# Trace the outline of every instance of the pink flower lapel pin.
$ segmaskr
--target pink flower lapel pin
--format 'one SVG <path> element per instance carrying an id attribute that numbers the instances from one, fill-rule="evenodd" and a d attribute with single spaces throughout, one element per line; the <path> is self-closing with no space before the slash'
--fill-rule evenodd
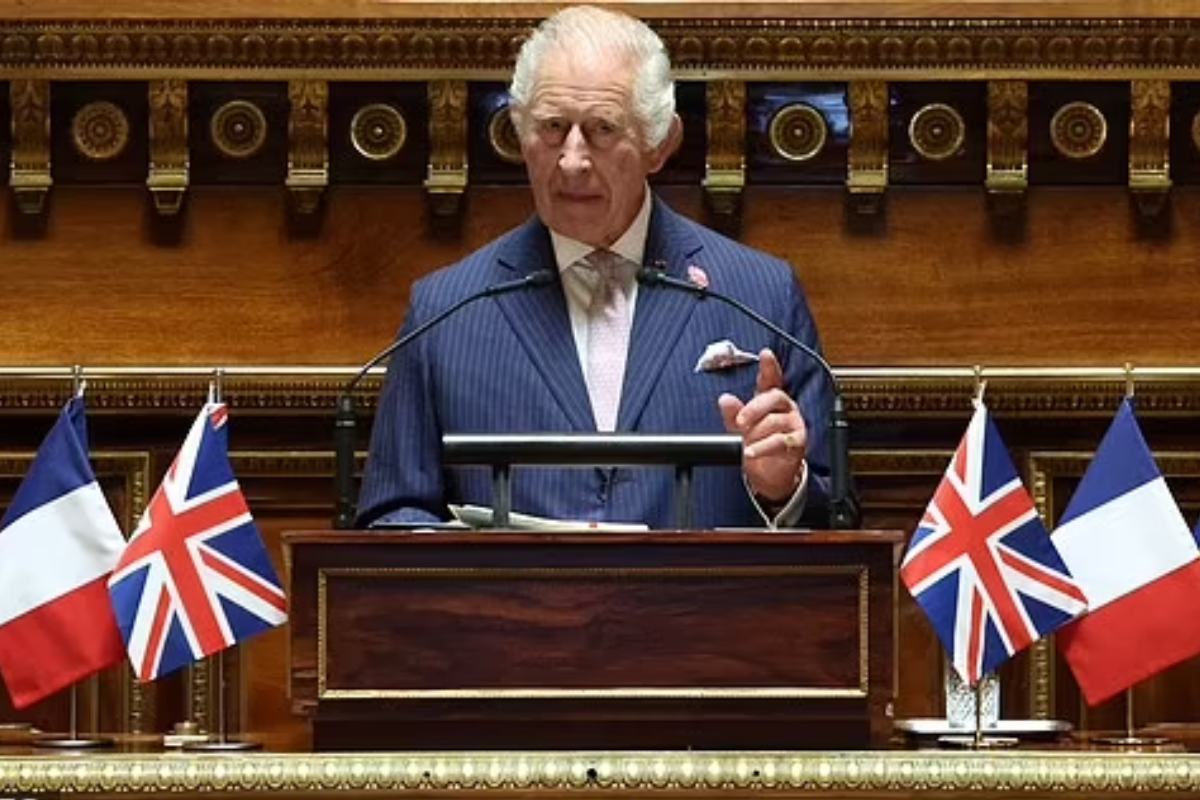
<path id="1" fill-rule="evenodd" d="M 700 267 L 691 263 L 686 269 L 688 280 L 693 283 L 703 288 L 709 287 L 709 279 L 706 272 Z"/>

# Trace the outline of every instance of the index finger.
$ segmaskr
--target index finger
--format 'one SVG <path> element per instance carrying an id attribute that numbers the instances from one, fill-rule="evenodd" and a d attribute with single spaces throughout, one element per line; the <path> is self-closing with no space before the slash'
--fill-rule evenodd
<path id="1" fill-rule="evenodd" d="M 763 348 L 759 354 L 759 367 L 756 382 L 756 394 L 761 394 L 773 389 L 782 389 L 784 385 L 782 368 L 776 355 L 768 348 Z"/>

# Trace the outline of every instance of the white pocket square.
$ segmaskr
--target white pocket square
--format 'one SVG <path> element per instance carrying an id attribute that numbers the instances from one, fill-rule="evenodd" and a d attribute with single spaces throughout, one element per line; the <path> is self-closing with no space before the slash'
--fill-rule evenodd
<path id="1" fill-rule="evenodd" d="M 694 373 L 721 370 L 748 363 L 760 360 L 756 354 L 740 350 L 731 340 L 719 340 L 708 345 L 695 366 Z"/>

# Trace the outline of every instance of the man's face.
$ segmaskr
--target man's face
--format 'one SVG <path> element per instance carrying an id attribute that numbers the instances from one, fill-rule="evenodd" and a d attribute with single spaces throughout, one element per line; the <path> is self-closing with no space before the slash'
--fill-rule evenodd
<path id="1" fill-rule="evenodd" d="M 525 114 L 526 124 L 522 140 L 522 151 L 539 215 L 545 224 L 558 233 L 596 247 L 610 246 L 630 225 L 642 205 L 646 177 L 662 168 L 671 147 L 649 148 L 632 113 L 632 67 L 558 53 L 550 55 L 543 64 L 541 74 Z"/>

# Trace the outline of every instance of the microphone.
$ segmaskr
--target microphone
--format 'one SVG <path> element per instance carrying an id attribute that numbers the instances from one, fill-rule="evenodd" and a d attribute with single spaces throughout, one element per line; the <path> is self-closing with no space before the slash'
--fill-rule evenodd
<path id="1" fill-rule="evenodd" d="M 849 529 L 857 525 L 855 505 L 850 495 L 849 430 L 843 399 L 837 379 L 830 365 L 821 354 L 766 317 L 735 298 L 713 291 L 709 287 L 673 276 L 660 269 L 644 267 L 637 272 L 637 282 L 648 287 L 664 287 L 689 293 L 700 299 L 712 298 L 733 308 L 773 333 L 817 363 L 832 387 L 833 404 L 829 422 L 830 474 L 829 502 L 830 508 L 830 528 L 836 530 Z"/>
<path id="2" fill-rule="evenodd" d="M 480 300 L 528 288 L 547 286 L 556 281 L 556 274 L 549 269 L 533 271 L 520 278 L 491 285 L 459 300 L 392 342 L 364 364 L 354 376 L 343 388 L 337 399 L 334 440 L 336 505 L 333 523 L 336 529 L 350 529 L 353 525 L 356 513 L 353 480 L 356 433 L 356 416 L 354 392 L 372 368 L 405 347 L 466 306 Z"/>

